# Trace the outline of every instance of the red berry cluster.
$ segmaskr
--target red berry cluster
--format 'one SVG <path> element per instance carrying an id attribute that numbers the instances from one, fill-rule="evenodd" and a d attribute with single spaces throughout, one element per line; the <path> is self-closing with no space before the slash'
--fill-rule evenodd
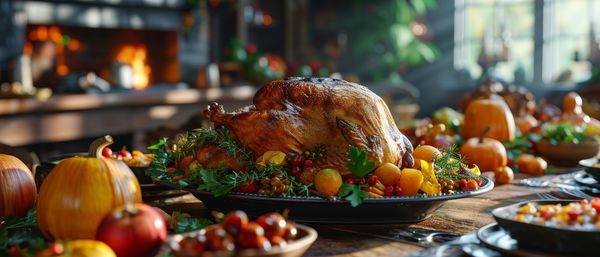
<path id="1" fill-rule="evenodd" d="M 463 191 L 471 191 L 479 189 L 479 188 L 482 183 L 482 182 L 481 178 L 471 179 L 470 177 L 469 179 L 461 178 L 458 182 L 458 188 Z"/>
<path id="2" fill-rule="evenodd" d="M 257 192 L 258 188 L 257 184 L 254 180 L 249 177 L 246 179 L 246 183 L 235 188 L 234 189 L 233 191 L 236 192 L 253 193 Z"/>
<path id="3" fill-rule="evenodd" d="M 402 189 L 400 186 L 396 185 L 387 185 L 384 192 L 385 194 L 385 196 L 401 196 L 402 194 Z"/>
<path id="4" fill-rule="evenodd" d="M 244 249 L 252 249 L 269 250 L 273 247 L 285 247 L 288 241 L 295 239 L 298 233 L 295 224 L 291 221 L 286 220 L 280 213 L 268 213 L 251 222 L 244 211 L 234 211 L 227 214 L 220 224 L 211 225 L 193 236 L 183 237 L 173 249 L 174 256 L 179 257 L 203 256 L 208 252 L 214 252 L 231 253 L 237 250 Z"/>
<path id="5" fill-rule="evenodd" d="M 304 168 L 312 167 L 313 165 L 314 160 L 306 158 L 301 155 L 297 153 L 291 153 L 286 156 L 286 161 L 289 167 L 290 173 L 295 176 L 298 176 Z"/>

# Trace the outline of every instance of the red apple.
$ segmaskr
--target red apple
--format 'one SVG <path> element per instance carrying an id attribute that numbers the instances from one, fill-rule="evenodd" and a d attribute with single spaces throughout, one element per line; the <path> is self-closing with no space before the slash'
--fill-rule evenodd
<path id="1" fill-rule="evenodd" d="M 256 221 L 264 230 L 265 236 L 269 239 L 276 236 L 280 236 L 280 237 L 284 236 L 285 230 L 287 224 L 285 218 L 281 214 L 273 212 L 260 216 Z"/>
<path id="2" fill-rule="evenodd" d="M 166 238 L 167 232 L 167 227 L 163 218 L 153 207 L 143 204 L 136 204 L 134 205 L 126 205 L 113 211 L 103 218 L 97 230 L 96 239 L 105 243 L 112 248 L 118 257 L 154 256 L 159 250 Z"/>

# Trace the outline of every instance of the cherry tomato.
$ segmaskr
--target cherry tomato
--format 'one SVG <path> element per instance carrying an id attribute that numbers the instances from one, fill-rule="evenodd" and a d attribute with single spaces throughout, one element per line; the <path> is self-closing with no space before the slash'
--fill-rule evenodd
<path id="1" fill-rule="evenodd" d="M 469 179 L 467 182 L 467 189 L 473 191 L 473 190 L 477 190 L 479 187 L 478 183 L 476 183 L 478 182 L 472 179 Z"/>
<path id="2" fill-rule="evenodd" d="M 283 237 L 275 236 L 269 240 L 272 247 L 278 247 L 283 248 L 287 246 L 287 242 L 286 241 Z"/>
<path id="3" fill-rule="evenodd" d="M 379 180 L 377 176 L 375 175 L 371 175 L 373 176 L 370 176 L 368 180 L 368 184 L 371 186 L 375 186 Z"/>
<path id="4" fill-rule="evenodd" d="M 590 204 L 591 203 L 592 208 L 593 208 L 598 212 L 600 212 L 600 198 L 595 197 L 591 200 Z"/>
<path id="5" fill-rule="evenodd" d="M 221 224 L 225 229 L 228 232 L 232 235 L 237 235 L 240 231 L 243 228 L 248 225 L 248 218 L 245 212 L 239 210 L 237 211 L 229 212 L 224 218 Z"/>
<path id="6" fill-rule="evenodd" d="M 183 254 L 180 256 L 201 256 L 207 249 L 206 241 L 207 241 L 205 235 L 200 235 L 196 237 L 188 237 L 184 238 L 180 241 L 179 242 L 180 249 L 178 252 Z"/>
<path id="7" fill-rule="evenodd" d="M 398 196 L 402 196 L 402 191 L 403 191 L 402 187 L 401 187 L 397 185 L 395 186 L 394 187 L 394 195 Z"/>
<path id="8" fill-rule="evenodd" d="M 224 228 L 220 225 L 210 225 L 206 230 L 206 242 L 207 248 L 213 251 L 231 251 L 235 250 L 235 244 L 234 240 L 231 235 L 228 234 Z"/>
<path id="9" fill-rule="evenodd" d="M 128 152 L 124 146 L 116 155 L 117 159 L 122 160 L 120 159 L 127 158 L 131 158 L 132 155 L 131 154 L 129 151 Z"/>
<path id="10" fill-rule="evenodd" d="M 282 236 L 284 231 L 287 224 L 285 218 L 281 214 L 273 212 L 261 216 L 255 221 L 265 230 L 265 236 L 270 239 L 275 236 Z"/>
<path id="11" fill-rule="evenodd" d="M 291 240 L 295 239 L 298 233 L 298 231 L 294 222 L 292 221 L 287 221 L 286 227 L 285 227 L 283 235 L 283 238 L 287 240 Z"/>
<path id="12" fill-rule="evenodd" d="M 113 153 L 112 151 L 113 150 L 108 147 L 104 147 L 102 151 L 102 156 L 106 158 L 111 158 Z"/>
<path id="13" fill-rule="evenodd" d="M 242 248 L 260 248 L 260 243 L 258 238 L 264 237 L 264 229 L 258 224 L 254 222 L 249 222 L 246 226 L 242 228 L 237 235 L 237 239 L 238 245 Z"/>

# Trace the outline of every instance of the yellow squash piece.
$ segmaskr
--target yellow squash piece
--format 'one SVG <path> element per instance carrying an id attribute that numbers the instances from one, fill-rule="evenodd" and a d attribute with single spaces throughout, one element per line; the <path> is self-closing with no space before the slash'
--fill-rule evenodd
<path id="1" fill-rule="evenodd" d="M 441 186 L 438 182 L 433 168 L 433 164 L 423 160 L 420 161 L 421 172 L 423 175 L 423 182 L 420 187 L 420 190 L 424 192 L 429 196 L 433 195 L 437 195 L 441 193 Z"/>
<path id="2" fill-rule="evenodd" d="M 75 240 L 73 241 L 69 241 L 57 243 L 63 248 L 63 252 L 59 254 L 53 253 L 52 246 L 38 253 L 35 257 L 116 257 L 116 255 L 112 249 L 104 243 L 99 241 L 89 240 Z"/>
<path id="3" fill-rule="evenodd" d="M 282 165 L 286 162 L 285 161 L 286 154 L 280 151 L 267 151 L 256 160 L 256 165 L 259 167 L 264 167 L 268 165 L 269 164 L 275 165 L 277 166 Z"/>

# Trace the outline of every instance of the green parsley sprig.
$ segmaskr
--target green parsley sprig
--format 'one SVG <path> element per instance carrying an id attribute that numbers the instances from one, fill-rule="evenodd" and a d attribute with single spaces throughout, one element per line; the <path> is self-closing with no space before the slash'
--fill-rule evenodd
<path id="1" fill-rule="evenodd" d="M 375 169 L 375 164 L 373 160 L 368 160 L 366 151 L 354 146 L 349 146 L 348 155 L 349 161 L 347 164 L 347 168 L 355 175 L 360 178 L 366 176 L 367 174 Z M 354 207 L 358 206 L 368 197 L 368 193 L 363 190 L 366 185 L 351 184 L 344 182 L 341 187 L 338 196 L 350 202 L 350 204 Z"/>

